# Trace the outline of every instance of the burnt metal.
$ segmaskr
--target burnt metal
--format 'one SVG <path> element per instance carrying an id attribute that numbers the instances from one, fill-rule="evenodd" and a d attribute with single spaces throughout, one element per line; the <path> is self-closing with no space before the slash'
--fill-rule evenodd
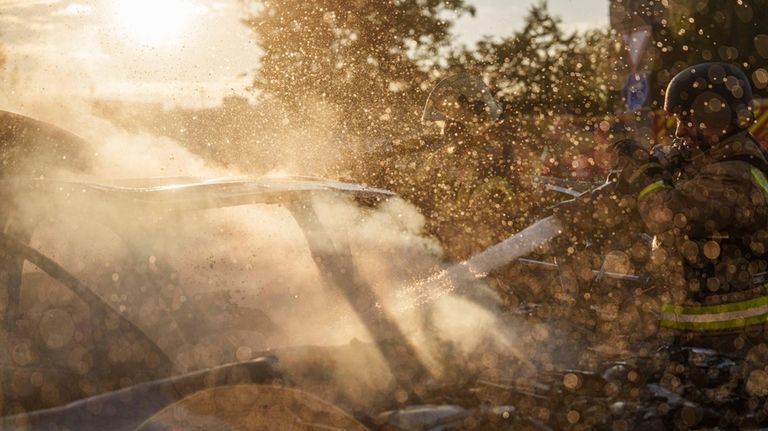
<path id="1" fill-rule="evenodd" d="M 390 370 L 401 387 L 410 388 L 419 380 L 429 377 L 429 372 L 419 360 L 414 347 L 400 329 L 395 321 L 391 319 L 380 305 L 375 293 L 359 272 L 354 264 L 354 260 L 348 242 L 334 242 L 318 218 L 313 206 L 302 202 L 290 202 L 287 207 L 301 227 L 310 249 L 314 261 L 318 267 L 325 283 L 330 287 L 338 289 L 345 297 L 356 314 L 366 327 L 388 364 Z"/>
<path id="2" fill-rule="evenodd" d="M 246 362 L 225 365 L 144 383 L 103 394 L 79 400 L 64 406 L 0 418 L 0 430 L 23 429 L 31 431 L 57 429 L 67 429 L 87 431 L 133 431 L 150 417 L 164 408 L 198 391 L 217 386 L 240 384 L 271 384 L 282 377 L 275 367 L 277 360 L 273 357 L 263 357 Z"/>
<path id="3" fill-rule="evenodd" d="M 28 245 L 28 241 L 37 223 L 15 224 L 9 222 L 19 207 L 34 202 L 23 216 L 38 219 L 42 213 L 50 213 L 66 208 L 80 209 L 85 201 L 95 204 L 88 207 L 93 214 L 107 215 L 109 225 L 118 232 L 130 234 L 123 221 L 109 216 L 108 208 L 123 206 L 140 210 L 167 209 L 174 211 L 184 211 L 252 204 L 287 204 L 305 231 L 313 256 L 326 283 L 340 289 L 366 325 L 389 364 L 400 386 L 407 388 L 414 378 L 426 376 L 428 372 L 417 359 L 413 348 L 394 322 L 380 310 L 371 289 L 356 269 L 348 244 L 335 245 L 307 201 L 313 194 L 340 193 L 351 195 L 363 204 L 374 205 L 395 194 L 388 191 L 353 184 L 302 177 L 283 178 L 228 178 L 209 180 L 186 178 L 85 182 L 19 178 L 0 178 L 0 195 L 8 202 L 2 209 L 5 228 L 0 237 L 0 249 L 3 253 L 0 270 L 10 311 L 4 317 L 2 336 L 6 346 L 10 343 L 18 310 L 23 262 L 28 261 L 68 288 L 88 306 L 96 321 L 103 321 L 107 316 L 118 319 L 123 330 L 136 333 L 161 358 L 163 375 L 171 375 L 172 363 L 165 353 L 134 324 L 113 309 L 92 290 L 56 262 Z M 184 376 L 157 380 L 75 402 L 63 407 L 0 419 L 0 429 L 12 428 L 15 423 L 33 424 L 32 429 L 42 429 L 53 424 L 72 424 L 74 429 L 133 429 L 137 421 L 190 393 L 173 390 L 175 383 L 188 381 L 191 376 L 208 376 L 219 371 L 220 367 Z M 141 404 L 121 406 L 117 417 L 98 418 L 88 410 L 95 405 L 114 405 L 122 396 Z M 12 391 L 3 388 L 5 406 L 12 402 Z M 67 197 L 51 205 L 51 196 Z M 266 377 L 253 380 L 262 384 L 271 373 L 261 373 Z M 8 376 L 3 376 L 2 386 L 9 382 Z M 4 408 L 0 415 L 9 413 L 11 408 Z M 97 357 L 107 352 L 94 351 Z"/>
<path id="4" fill-rule="evenodd" d="M 117 318 L 121 325 L 138 336 L 150 346 L 155 354 L 159 355 L 163 362 L 163 368 L 168 370 L 172 369 L 172 362 L 164 352 L 132 322 L 113 309 L 105 302 L 91 289 L 86 286 L 75 277 L 53 260 L 18 239 L 5 234 L 0 234 L 0 248 L 7 251 L 11 250 L 17 253 L 17 257 L 28 261 L 36 266 L 71 290 L 76 295 L 90 308 L 90 312 L 96 315 L 95 318 L 102 322 L 106 320 L 108 316 Z"/>

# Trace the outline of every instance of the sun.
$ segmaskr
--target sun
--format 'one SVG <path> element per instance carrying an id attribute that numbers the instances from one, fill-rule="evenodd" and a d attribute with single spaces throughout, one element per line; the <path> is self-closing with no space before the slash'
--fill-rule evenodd
<path id="1" fill-rule="evenodd" d="M 123 34 L 141 45 L 150 46 L 170 45 L 176 43 L 188 28 L 195 12 L 195 6 L 188 0 L 114 0 L 114 16 L 117 25 Z"/>

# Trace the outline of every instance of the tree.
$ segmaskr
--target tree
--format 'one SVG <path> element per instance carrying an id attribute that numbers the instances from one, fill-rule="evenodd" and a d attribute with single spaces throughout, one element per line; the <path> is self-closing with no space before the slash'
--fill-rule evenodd
<path id="1" fill-rule="evenodd" d="M 263 53 L 256 71 L 252 87 L 288 106 L 301 117 L 320 106 L 335 111 L 343 120 L 339 132 L 369 137 L 391 134 L 405 134 L 418 124 L 421 109 L 431 82 L 427 69 L 450 38 L 451 17 L 475 11 L 462 0 L 395 0 L 379 1 L 357 0 L 242 0 L 250 16 L 243 22 L 252 29 Z"/>
<path id="2" fill-rule="evenodd" d="M 550 14 L 545 0 L 531 7 L 522 29 L 498 41 L 487 38 L 479 43 L 475 50 L 465 50 L 452 58 L 451 67 L 457 69 L 469 66 L 483 74 L 498 91 L 497 96 L 514 112 L 541 114 L 563 113 L 585 115 L 609 111 L 612 105 L 610 98 L 617 90 L 609 85 L 615 81 L 614 67 L 619 51 L 610 32 L 602 30 L 595 30 L 582 34 L 575 33 L 567 34 L 561 29 L 561 19 Z"/>

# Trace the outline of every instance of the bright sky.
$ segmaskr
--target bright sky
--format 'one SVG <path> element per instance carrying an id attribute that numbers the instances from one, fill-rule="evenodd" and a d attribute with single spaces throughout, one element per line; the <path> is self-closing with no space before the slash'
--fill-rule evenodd
<path id="1" fill-rule="evenodd" d="M 0 41 L 5 45 L 9 55 L 8 65 L 0 74 L 1 79 L 40 96 L 80 96 L 155 101 L 184 105 L 217 104 L 222 96 L 229 94 L 244 94 L 250 72 L 256 65 L 260 51 L 247 29 L 239 21 L 243 14 L 239 0 L 0 0 Z M 523 19 L 534 0 L 468 0 L 478 8 L 475 18 L 462 18 L 455 29 L 461 43 L 472 44 L 484 35 L 504 36 L 521 27 Z M 565 28 L 571 30 L 608 25 L 608 0 L 549 0 L 550 11 L 561 17 Z M 7 91 L 8 86 L 2 86 L 0 96 Z"/>
<path id="2" fill-rule="evenodd" d="M 455 29 L 462 41 L 468 44 L 472 44 L 486 35 L 499 36 L 508 35 L 522 27 L 524 19 L 531 7 L 541 0 L 468 0 L 477 10 L 475 17 L 465 17 L 459 20 Z M 552 14 L 561 18 L 563 28 L 567 31 L 581 30 L 608 25 L 608 6 L 609 0 L 548 0 L 549 9 Z"/>

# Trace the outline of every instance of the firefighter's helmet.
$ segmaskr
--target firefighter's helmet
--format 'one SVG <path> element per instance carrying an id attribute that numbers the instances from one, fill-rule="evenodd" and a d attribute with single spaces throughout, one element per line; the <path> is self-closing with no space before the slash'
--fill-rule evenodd
<path id="1" fill-rule="evenodd" d="M 480 77 L 462 73 L 444 79 L 437 83 L 431 92 L 426 102 L 422 117 L 422 122 L 451 121 L 466 124 L 489 124 L 499 119 L 502 112 L 502 108 L 493 97 L 490 90 Z"/>
<path id="2" fill-rule="evenodd" d="M 668 85 L 665 93 L 664 110 L 672 114 L 677 114 L 684 118 L 695 119 L 696 124 L 704 124 L 707 128 L 724 129 L 734 126 L 739 129 L 747 129 L 755 119 L 752 110 L 752 92 L 749 80 L 741 69 L 728 63 L 710 62 L 695 65 L 687 68 L 674 76 Z"/>

